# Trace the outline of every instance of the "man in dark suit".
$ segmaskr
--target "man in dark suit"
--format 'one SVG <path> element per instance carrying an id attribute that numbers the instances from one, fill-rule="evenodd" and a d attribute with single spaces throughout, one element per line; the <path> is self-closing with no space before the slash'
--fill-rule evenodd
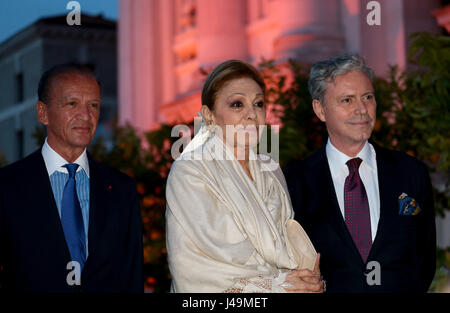
<path id="1" fill-rule="evenodd" d="M 47 137 L 43 147 L 25 158 L 0 169 L 0 242 L 1 290 L 27 292 L 143 292 L 143 273 L 142 228 L 139 204 L 135 185 L 131 178 L 92 159 L 86 150 L 96 131 L 100 110 L 100 86 L 89 67 L 73 64 L 68 64 L 51 68 L 41 76 L 38 91 L 37 114 L 40 122 L 47 126 Z"/>
<path id="2" fill-rule="evenodd" d="M 312 104 L 314 112 L 321 121 L 326 123 L 329 138 L 327 144 L 305 160 L 294 165 L 286 174 L 296 218 L 302 225 L 310 237 L 317 251 L 321 253 L 321 272 L 325 280 L 327 292 L 427 292 L 435 272 L 436 248 L 434 206 L 430 179 L 425 164 L 404 153 L 383 148 L 369 141 L 376 119 L 376 103 L 372 86 L 373 72 L 367 67 L 362 58 L 356 55 L 343 55 L 317 63 L 312 67 L 308 86 L 313 100 Z"/>

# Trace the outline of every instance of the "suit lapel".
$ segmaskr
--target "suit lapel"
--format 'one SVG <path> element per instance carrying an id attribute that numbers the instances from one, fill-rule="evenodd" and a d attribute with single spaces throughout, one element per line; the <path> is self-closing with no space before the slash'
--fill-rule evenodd
<path id="1" fill-rule="evenodd" d="M 392 197 L 392 191 L 395 190 L 396 181 L 392 179 L 394 177 L 395 169 L 383 153 L 383 149 L 371 141 L 371 144 L 375 147 L 376 155 L 378 179 L 380 202 L 380 217 L 377 230 L 377 233 L 368 258 L 373 258 L 377 253 L 385 240 L 387 231 L 389 227 L 387 216 L 389 212 L 385 211 L 396 205 L 391 203 Z"/>
<path id="2" fill-rule="evenodd" d="M 46 227 L 42 229 L 43 233 L 47 240 L 51 240 L 56 241 L 57 246 L 59 247 L 55 253 L 61 253 L 68 263 L 70 260 L 70 253 L 66 244 L 65 237 L 57 207 L 47 170 L 41 153 L 41 149 L 30 155 L 31 159 L 29 172 L 34 174 L 29 176 L 30 180 L 28 194 L 34 202 L 40 204 L 38 213 L 37 211 L 36 221 L 41 220 Z"/>
<path id="3" fill-rule="evenodd" d="M 99 245 L 101 245 L 100 239 L 105 227 L 108 213 L 107 209 L 109 208 L 108 202 L 109 200 L 107 183 L 103 181 L 103 176 L 98 166 L 97 162 L 92 159 L 88 153 L 90 176 L 90 197 L 89 212 L 88 247 L 89 255 L 86 263 L 86 267 L 98 249 Z"/>

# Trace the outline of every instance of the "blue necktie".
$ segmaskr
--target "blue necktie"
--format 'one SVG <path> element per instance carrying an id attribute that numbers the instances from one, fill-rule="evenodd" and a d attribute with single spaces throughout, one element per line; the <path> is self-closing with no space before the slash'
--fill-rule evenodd
<path id="1" fill-rule="evenodd" d="M 82 271 L 86 258 L 86 244 L 84 226 L 81 208 L 78 198 L 76 190 L 75 174 L 79 165 L 74 163 L 64 165 L 67 169 L 69 173 L 69 178 L 64 188 L 63 193 L 61 209 L 61 220 L 66 240 L 70 253 L 72 261 L 76 261 L 80 264 L 80 268 Z"/>

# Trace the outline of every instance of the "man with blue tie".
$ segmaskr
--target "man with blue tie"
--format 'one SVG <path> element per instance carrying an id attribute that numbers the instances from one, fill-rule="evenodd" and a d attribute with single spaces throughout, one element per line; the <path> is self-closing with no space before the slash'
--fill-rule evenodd
<path id="1" fill-rule="evenodd" d="M 143 292 L 143 273 L 142 228 L 138 197 L 135 184 L 128 176 L 93 160 L 86 149 L 93 138 L 96 130 L 100 112 L 100 85 L 89 67 L 75 64 L 66 64 L 51 68 L 42 75 L 38 89 L 37 115 L 40 122 L 47 126 L 47 137 L 42 148 L 23 159 L 0 169 L 0 265 L 2 269 L 0 285 L 0 290 L 26 292 Z"/>
<path id="2" fill-rule="evenodd" d="M 402 152 L 382 148 L 370 139 L 376 120 L 376 102 L 372 83 L 373 72 L 359 55 L 341 55 L 316 63 L 311 69 L 308 86 L 312 99 L 312 107 L 317 117 L 325 123 L 329 137 L 326 145 L 304 160 L 286 171 L 286 177 L 296 218 L 306 230 L 317 251 L 321 253 L 321 272 L 326 282 L 328 292 L 356 292 L 360 293 L 383 292 L 427 292 L 434 275 L 436 263 L 436 241 L 433 197 L 430 179 L 426 166 L 420 161 Z"/>

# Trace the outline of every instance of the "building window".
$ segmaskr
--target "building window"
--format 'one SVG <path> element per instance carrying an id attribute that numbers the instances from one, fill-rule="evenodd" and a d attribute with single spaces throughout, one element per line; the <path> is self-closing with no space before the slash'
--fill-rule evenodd
<path id="1" fill-rule="evenodd" d="M 16 102 L 22 102 L 24 99 L 24 78 L 23 73 L 17 73 L 16 76 L 15 83 L 16 81 Z"/>

